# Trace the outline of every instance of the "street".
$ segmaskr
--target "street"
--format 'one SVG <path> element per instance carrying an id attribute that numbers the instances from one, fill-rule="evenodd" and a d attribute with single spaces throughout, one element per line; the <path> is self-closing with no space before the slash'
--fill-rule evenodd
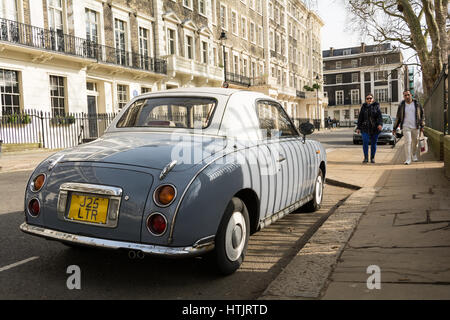
<path id="1" fill-rule="evenodd" d="M 323 207 L 316 213 L 310 214 L 299 211 L 288 215 L 250 237 L 248 252 L 240 269 L 230 276 L 224 277 L 217 274 L 209 258 L 196 258 L 177 260 L 148 257 L 130 260 L 126 252 L 70 248 L 63 244 L 30 236 L 19 231 L 19 225 L 24 221 L 23 206 L 24 189 L 31 171 L 21 169 L 0 173 L 0 193 L 7 196 L 2 198 L 0 206 L 0 299 L 121 299 L 218 300 L 339 299 L 387 299 L 448 298 L 448 291 L 448 237 L 449 205 L 448 182 L 443 175 L 443 163 L 435 160 L 430 152 L 419 162 L 409 166 L 403 166 L 403 138 L 394 149 L 389 145 L 379 145 L 377 153 L 377 164 L 362 165 L 362 146 L 354 146 L 352 142 L 352 128 L 316 132 L 310 137 L 322 142 L 327 151 L 328 163 L 327 177 L 332 181 L 338 181 L 358 188 L 354 189 L 325 184 Z M 370 290 L 366 287 L 367 267 L 374 265 L 383 273 L 381 290 Z M 71 280 L 74 269 L 80 271 L 79 288 L 73 289 Z M 417 251 L 422 253 L 410 265 L 411 255 Z M 394 251 L 399 253 L 394 259 L 389 258 Z M 416 181 L 421 181 L 421 188 L 415 187 Z M 430 291 L 425 297 L 422 290 Z M 432 267 L 428 261 L 435 261 Z M 30 162 L 33 166 L 37 158 Z"/>
<path id="2" fill-rule="evenodd" d="M 221 277 L 214 273 L 207 259 L 199 258 L 175 260 L 147 257 L 142 260 L 130 260 L 125 252 L 70 248 L 60 243 L 49 241 L 24 234 L 18 228 L 24 219 L 22 210 L 24 190 L 31 171 L 19 171 L 0 174 L 0 193 L 9 195 L 1 200 L 0 212 L 0 299 L 243 299 L 256 299 L 276 277 L 308 240 L 338 203 L 350 195 L 353 190 L 327 185 L 324 191 L 325 197 L 322 209 L 312 215 L 299 212 L 291 214 L 250 237 L 248 253 L 242 267 L 230 277 Z M 314 139 L 323 140 L 327 148 L 335 148 L 352 145 L 351 130 L 343 130 L 331 138 L 325 133 L 314 134 Z M 67 268 L 73 265 L 79 266 L 81 271 L 81 290 L 69 290 L 66 284 L 68 277 Z"/>

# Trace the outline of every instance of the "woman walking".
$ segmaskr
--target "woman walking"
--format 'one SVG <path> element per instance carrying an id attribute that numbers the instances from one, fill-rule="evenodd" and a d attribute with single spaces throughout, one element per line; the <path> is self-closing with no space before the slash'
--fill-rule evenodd
<path id="1" fill-rule="evenodd" d="M 383 123 L 382 116 L 380 108 L 379 103 L 374 100 L 372 94 L 368 94 L 366 97 L 366 101 L 361 107 L 358 119 L 357 130 L 357 134 L 361 133 L 363 141 L 363 148 L 364 158 L 363 163 L 368 163 L 368 157 L 369 141 L 371 145 L 371 155 L 370 159 L 371 163 L 375 163 L 375 155 L 376 153 L 378 136 L 382 129 Z"/>

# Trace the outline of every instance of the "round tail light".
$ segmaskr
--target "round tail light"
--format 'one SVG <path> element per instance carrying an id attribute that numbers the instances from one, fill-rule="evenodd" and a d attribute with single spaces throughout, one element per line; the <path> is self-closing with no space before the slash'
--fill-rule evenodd
<path id="1" fill-rule="evenodd" d="M 172 203 L 176 196 L 176 190 L 174 186 L 170 185 L 162 185 L 155 190 L 154 196 L 154 200 L 157 205 L 161 207 L 166 207 L 168 206 Z"/>
<path id="2" fill-rule="evenodd" d="M 46 178 L 44 174 L 39 174 L 39 175 L 35 177 L 31 185 L 31 188 L 33 192 L 35 192 L 40 191 L 43 186 L 45 182 Z"/>
<path id="3" fill-rule="evenodd" d="M 28 204 L 28 210 L 31 216 L 36 217 L 39 215 L 40 211 L 40 204 L 38 200 L 34 198 L 35 199 L 30 200 Z"/>
<path id="4" fill-rule="evenodd" d="M 165 217 L 161 214 L 157 213 L 153 213 L 155 214 L 150 215 L 147 220 L 147 227 L 150 233 L 154 235 L 159 236 L 163 235 L 167 228 L 167 221 Z"/>

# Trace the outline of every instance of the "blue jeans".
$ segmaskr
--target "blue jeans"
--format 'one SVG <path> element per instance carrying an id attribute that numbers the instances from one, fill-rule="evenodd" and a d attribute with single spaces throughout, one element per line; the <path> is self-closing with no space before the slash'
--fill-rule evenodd
<path id="1" fill-rule="evenodd" d="M 379 134 L 380 133 L 371 134 L 362 132 L 363 146 L 364 158 L 368 160 L 368 155 L 369 143 L 370 141 L 371 147 L 371 158 L 372 160 L 375 156 L 377 147 L 377 142 Z"/>

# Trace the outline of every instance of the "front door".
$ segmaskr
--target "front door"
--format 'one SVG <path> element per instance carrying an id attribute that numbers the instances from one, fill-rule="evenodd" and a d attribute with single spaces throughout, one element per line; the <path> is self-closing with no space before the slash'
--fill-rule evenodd
<path id="1" fill-rule="evenodd" d="M 89 96 L 87 97 L 88 107 L 88 115 L 89 137 L 92 138 L 98 138 L 97 114 L 96 97 L 94 96 Z"/>
<path id="2" fill-rule="evenodd" d="M 300 170 L 296 166 L 294 154 L 295 152 L 293 144 L 298 138 L 298 134 L 281 105 L 273 101 L 266 101 L 260 100 L 257 105 L 257 109 L 261 132 L 265 135 L 265 145 L 268 149 L 268 170 L 266 179 L 269 187 L 269 201 L 267 211 L 267 215 L 274 214 L 288 207 L 295 201 L 298 190 L 298 184 L 302 184 L 298 176 Z"/>

